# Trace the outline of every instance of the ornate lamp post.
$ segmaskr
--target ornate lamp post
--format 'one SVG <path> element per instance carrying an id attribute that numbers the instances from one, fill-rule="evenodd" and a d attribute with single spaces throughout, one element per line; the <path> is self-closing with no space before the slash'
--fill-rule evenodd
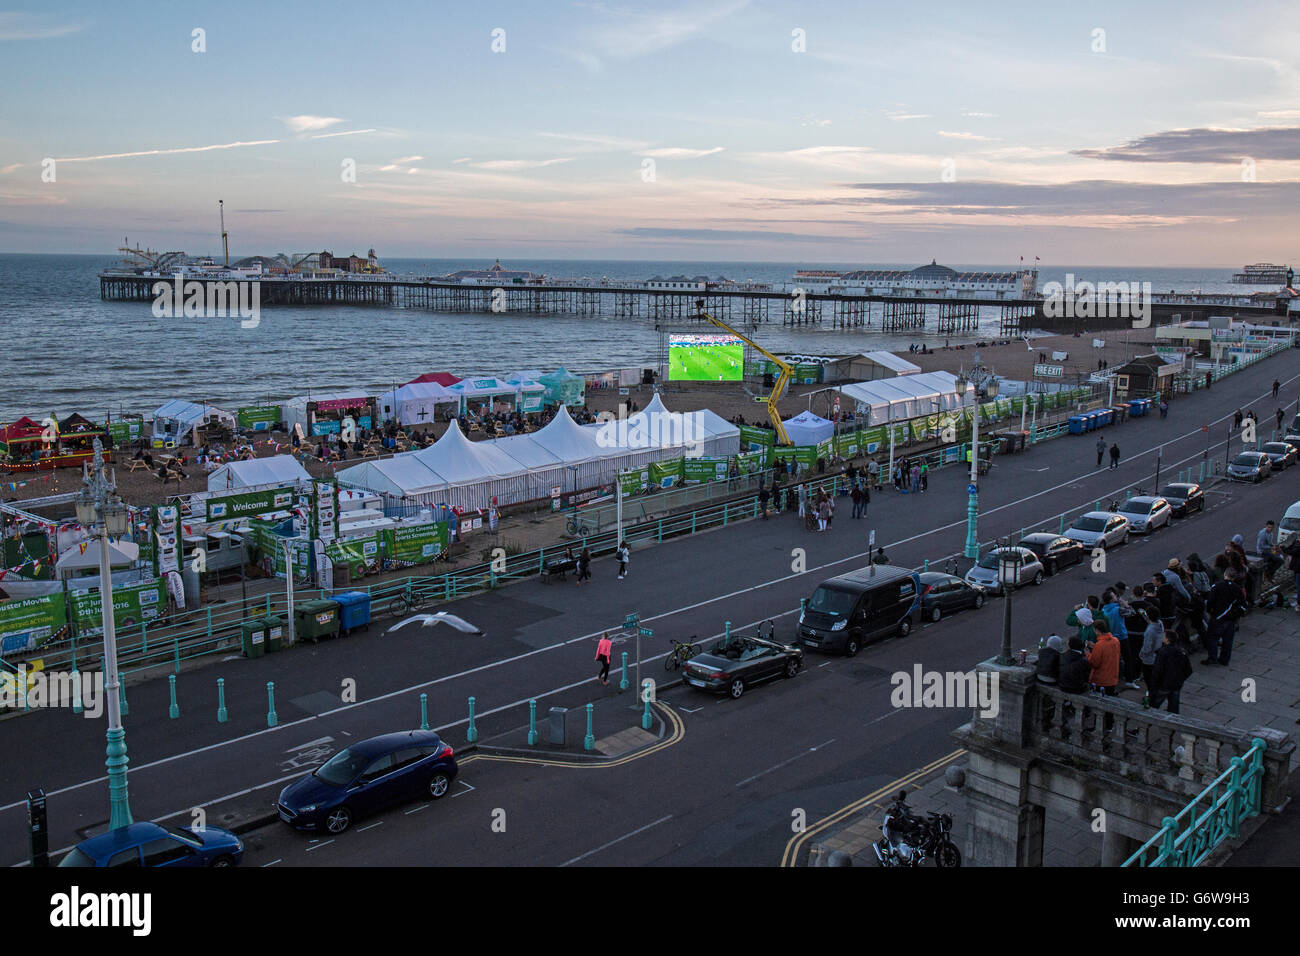
<path id="1" fill-rule="evenodd" d="M 108 553 L 109 539 L 125 537 L 129 527 L 129 514 L 116 492 L 115 484 L 105 476 L 101 442 L 95 438 L 93 466 L 83 479 L 83 486 L 76 502 L 77 519 L 88 531 L 93 530 L 99 544 L 100 584 L 104 653 L 104 678 L 108 726 L 106 733 L 106 766 L 108 773 L 110 801 L 109 830 L 129 825 L 133 822 L 128 799 L 127 772 L 128 762 L 124 728 L 121 719 L 110 563 Z"/>
<path id="2" fill-rule="evenodd" d="M 972 395 L 974 406 L 973 410 L 970 458 L 971 463 L 967 520 L 968 530 L 964 556 L 973 560 L 978 559 L 977 519 L 978 515 L 978 482 L 980 402 L 995 399 L 998 393 L 998 381 L 991 371 L 983 367 L 977 352 L 973 368 L 968 377 L 964 371 L 959 371 L 955 384 L 958 396 L 964 397 L 968 390 Z"/>

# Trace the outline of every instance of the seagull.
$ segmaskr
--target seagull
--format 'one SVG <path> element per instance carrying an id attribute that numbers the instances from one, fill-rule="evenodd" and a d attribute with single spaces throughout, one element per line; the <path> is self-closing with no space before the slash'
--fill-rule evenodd
<path id="1" fill-rule="evenodd" d="M 390 633 L 412 623 L 419 622 L 423 628 L 443 623 L 449 624 L 458 631 L 479 635 L 484 634 L 481 630 L 459 617 L 445 612 L 413 615 L 387 629 Z"/>

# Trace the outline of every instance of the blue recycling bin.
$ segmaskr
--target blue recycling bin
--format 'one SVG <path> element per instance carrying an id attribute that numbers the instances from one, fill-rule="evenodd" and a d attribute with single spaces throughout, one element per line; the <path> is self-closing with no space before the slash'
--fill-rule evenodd
<path id="1" fill-rule="evenodd" d="M 1100 417 L 1100 426 L 1106 426 L 1111 425 L 1114 421 L 1114 415 L 1112 409 L 1108 408 L 1099 409 L 1098 414 Z"/>
<path id="2" fill-rule="evenodd" d="M 1074 415 L 1069 418 L 1068 423 L 1068 434 L 1081 434 L 1087 430 L 1087 424 L 1084 415 Z"/>
<path id="3" fill-rule="evenodd" d="M 353 630 L 360 629 L 368 630 L 370 622 L 370 611 L 371 599 L 369 593 L 358 591 L 352 591 L 333 595 L 332 600 L 338 603 L 340 612 L 340 632 L 342 636 L 348 636 Z"/>

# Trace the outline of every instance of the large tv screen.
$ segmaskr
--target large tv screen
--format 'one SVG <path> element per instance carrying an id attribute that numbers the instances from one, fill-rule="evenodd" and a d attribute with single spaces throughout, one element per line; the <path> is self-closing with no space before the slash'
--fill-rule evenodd
<path id="1" fill-rule="evenodd" d="M 669 381 L 742 381 L 743 375 L 744 342 L 734 336 L 723 334 L 677 334 L 669 338 Z"/>

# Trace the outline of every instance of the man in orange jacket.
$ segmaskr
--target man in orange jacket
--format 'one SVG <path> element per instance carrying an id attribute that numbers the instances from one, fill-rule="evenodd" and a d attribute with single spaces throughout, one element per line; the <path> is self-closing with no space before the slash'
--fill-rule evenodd
<path id="1" fill-rule="evenodd" d="M 1090 665 L 1090 683 L 1099 686 L 1107 696 L 1115 696 L 1119 675 L 1119 667 L 1121 650 L 1119 641 L 1113 636 L 1104 616 L 1094 621 L 1096 640 L 1088 646 L 1087 659 Z"/>

